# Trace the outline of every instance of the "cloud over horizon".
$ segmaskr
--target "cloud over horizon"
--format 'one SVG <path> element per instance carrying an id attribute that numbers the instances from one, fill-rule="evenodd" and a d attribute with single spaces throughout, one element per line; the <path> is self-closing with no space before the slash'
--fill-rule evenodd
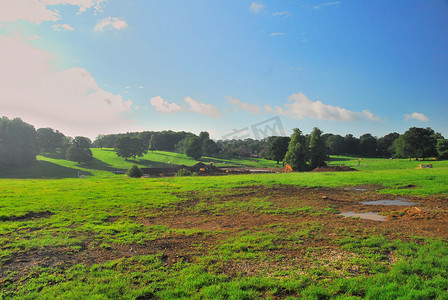
<path id="1" fill-rule="evenodd" d="M 354 112 L 338 106 L 334 106 L 325 104 L 320 101 L 313 101 L 301 92 L 297 94 L 292 94 L 288 99 L 288 103 L 284 104 L 285 107 L 278 106 L 272 107 L 266 104 L 265 108 L 266 112 L 280 115 L 299 120 L 306 118 L 323 120 L 340 121 L 348 122 L 355 121 L 362 119 L 365 119 L 376 122 L 381 120 L 380 117 L 373 114 L 369 110 L 364 110 L 361 112 Z"/>
<path id="2" fill-rule="evenodd" d="M 237 108 L 240 108 L 241 110 L 250 112 L 252 114 L 259 114 L 261 111 L 262 110 L 260 106 L 254 104 L 246 103 L 243 102 L 239 99 L 233 99 L 233 98 L 230 94 L 228 97 L 227 95 L 228 103 L 229 103 L 235 107 L 235 111 L 237 111 Z"/>
<path id="3" fill-rule="evenodd" d="M 265 6 L 260 2 L 259 3 L 255 2 L 252 2 L 249 10 L 250 10 L 251 13 L 256 14 L 261 13 L 263 10 Z"/>
<path id="4" fill-rule="evenodd" d="M 13 0 L 11 1 L 0 1 L 0 27 L 2 27 L 2 23 L 7 22 L 14 22 L 22 20 L 37 24 L 46 21 L 57 21 L 61 19 L 61 17 L 58 11 L 49 9 L 48 6 L 61 5 L 69 5 L 78 6 L 79 8 L 78 14 L 79 14 L 93 7 L 95 10 L 99 10 L 101 3 L 106 0 L 48 0 L 40 1 L 18 0 Z"/>
<path id="5" fill-rule="evenodd" d="M 128 25 L 128 23 L 123 19 L 125 18 L 111 17 L 107 17 L 98 22 L 96 26 L 95 27 L 95 31 L 101 31 L 114 29 L 117 30 L 121 30 L 125 29 Z"/>
<path id="6" fill-rule="evenodd" d="M 164 113 L 170 113 L 182 111 L 182 107 L 175 103 L 170 103 L 166 100 L 159 96 L 157 96 L 150 99 L 150 104 L 157 109 L 156 110 L 156 111 Z"/>
<path id="7" fill-rule="evenodd" d="M 405 114 L 404 117 L 405 121 L 408 121 L 413 119 L 421 122 L 425 122 L 429 121 L 429 118 L 425 115 L 421 113 L 414 112 L 411 114 Z"/>
<path id="8" fill-rule="evenodd" d="M 220 117 L 223 115 L 222 114 L 217 107 L 211 104 L 203 103 L 196 100 L 190 97 L 187 97 L 183 100 L 189 104 L 189 110 L 195 112 L 199 114 L 201 114 L 214 117 Z"/>
<path id="9" fill-rule="evenodd" d="M 0 75 L 0 104 L 2 108 L 1 114 L 10 117 L 20 117 L 38 128 L 49 126 L 62 132 L 67 135 L 84 135 L 92 137 L 99 133 L 108 133 L 131 127 L 131 122 L 123 117 L 123 113 L 128 112 L 133 102 L 129 100 L 125 101 L 121 95 L 113 94 L 100 88 L 96 81 L 86 69 L 80 68 L 71 68 L 58 71 L 54 70 L 51 64 L 55 57 L 50 53 L 27 44 L 24 39 L 0 36 L 0 64 L 2 68 Z"/>

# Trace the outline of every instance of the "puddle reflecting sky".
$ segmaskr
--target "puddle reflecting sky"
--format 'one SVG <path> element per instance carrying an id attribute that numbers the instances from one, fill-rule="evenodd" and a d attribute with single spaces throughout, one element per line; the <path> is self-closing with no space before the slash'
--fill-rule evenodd
<path id="1" fill-rule="evenodd" d="M 386 217 L 382 216 L 377 213 L 372 212 L 362 213 L 348 212 L 343 213 L 339 214 L 342 215 L 346 217 L 358 217 L 362 219 L 366 219 L 370 220 L 379 221 L 383 222 L 386 221 Z"/>
<path id="2" fill-rule="evenodd" d="M 373 205 L 398 206 L 408 206 L 417 205 L 420 203 L 411 202 L 400 199 L 396 199 L 398 200 L 381 200 L 373 201 L 361 202 L 361 204 L 369 205 Z"/>

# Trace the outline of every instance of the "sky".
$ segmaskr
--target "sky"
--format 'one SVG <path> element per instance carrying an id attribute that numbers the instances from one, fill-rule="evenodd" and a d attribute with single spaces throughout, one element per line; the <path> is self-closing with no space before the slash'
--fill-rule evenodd
<path id="1" fill-rule="evenodd" d="M 213 139 L 240 138 L 261 138 L 271 135 L 290 135 L 294 127 L 307 134 L 316 126 L 325 133 L 361 135 L 367 133 L 380 137 L 392 132 L 403 133 L 411 127 L 430 127 L 448 138 L 448 0 L 386 0 L 370 1 L 268 0 L 264 1 L 220 0 L 0 0 L 0 116 L 11 118 L 19 117 L 37 128 L 50 127 L 70 136 L 86 136 L 92 139 L 101 134 L 148 130 L 153 131 L 169 130 L 199 132 L 208 131 Z"/>

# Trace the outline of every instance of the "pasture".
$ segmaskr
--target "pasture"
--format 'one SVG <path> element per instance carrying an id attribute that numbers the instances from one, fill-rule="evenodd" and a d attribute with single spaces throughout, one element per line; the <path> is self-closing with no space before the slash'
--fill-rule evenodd
<path id="1" fill-rule="evenodd" d="M 358 172 L 323 172 L 131 179 L 109 172 L 114 169 L 124 169 L 135 163 L 141 166 L 159 166 L 169 163 L 192 165 L 196 163 L 181 155 L 155 152 L 128 162 L 116 157 L 112 151 L 94 149 L 95 161 L 82 165 L 54 157 L 40 157 L 35 166 L 0 174 L 0 270 L 0 299 L 260 299 L 390 298 L 448 299 L 448 161 L 419 162 L 404 160 L 363 159 L 358 167 L 358 158 L 333 157 L 332 165 L 342 164 L 356 168 Z M 275 162 L 254 159 L 240 160 L 222 160 L 217 163 L 275 167 Z M 405 199 L 415 204 L 408 206 L 367 205 L 368 201 Z M 384 217 L 385 221 L 343 217 L 344 212 L 371 213 Z M 421 163 L 433 163 L 433 169 L 415 169 Z M 84 177 L 78 179 L 78 170 Z"/>

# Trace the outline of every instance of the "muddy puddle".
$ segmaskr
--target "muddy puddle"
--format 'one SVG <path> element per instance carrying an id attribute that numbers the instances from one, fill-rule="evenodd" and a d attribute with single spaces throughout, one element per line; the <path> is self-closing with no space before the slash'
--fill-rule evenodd
<path id="1" fill-rule="evenodd" d="M 347 217 L 358 218 L 370 220 L 379 221 L 383 222 L 386 221 L 386 217 L 382 216 L 377 213 L 371 212 L 362 213 L 348 212 L 344 212 L 346 213 L 341 213 L 339 214 L 345 217 Z"/>
<path id="2" fill-rule="evenodd" d="M 378 200 L 372 201 L 360 202 L 361 204 L 368 205 L 374 205 L 393 206 L 409 206 L 416 205 L 420 204 L 416 202 L 411 202 L 405 199 L 398 199 L 394 200 Z"/>

